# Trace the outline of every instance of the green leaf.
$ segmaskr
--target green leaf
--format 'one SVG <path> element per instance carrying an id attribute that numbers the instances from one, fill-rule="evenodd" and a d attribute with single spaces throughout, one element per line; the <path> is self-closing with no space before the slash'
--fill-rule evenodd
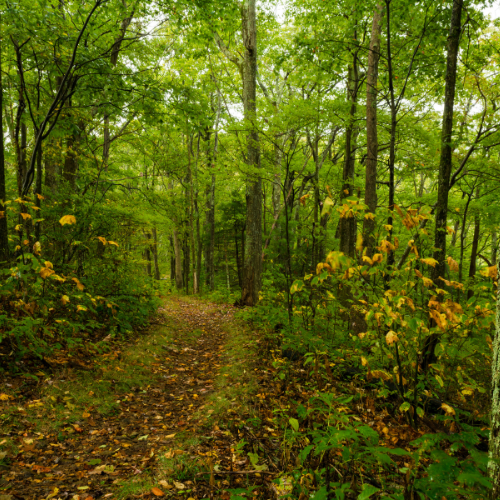
<path id="1" fill-rule="evenodd" d="M 400 411 L 405 412 L 409 410 L 411 406 L 409 402 L 404 402 L 399 408 Z"/>
<path id="2" fill-rule="evenodd" d="M 365 483 L 363 486 L 363 491 L 357 496 L 358 500 L 363 500 L 367 499 L 375 493 L 379 491 L 380 491 L 380 489 L 374 486 Z"/>
<path id="3" fill-rule="evenodd" d="M 334 204 L 333 200 L 329 197 L 327 197 L 324 202 L 323 207 L 321 214 L 321 217 L 328 214 L 329 215 L 332 211 Z"/>
<path id="4" fill-rule="evenodd" d="M 293 294 L 296 292 L 301 291 L 304 285 L 303 281 L 299 280 L 296 280 L 292 285 L 290 291 L 291 294 Z"/>
<path id="5" fill-rule="evenodd" d="M 294 418 L 290 418 L 289 421 L 290 424 L 293 429 L 297 432 L 299 429 L 299 424 L 298 420 Z"/>

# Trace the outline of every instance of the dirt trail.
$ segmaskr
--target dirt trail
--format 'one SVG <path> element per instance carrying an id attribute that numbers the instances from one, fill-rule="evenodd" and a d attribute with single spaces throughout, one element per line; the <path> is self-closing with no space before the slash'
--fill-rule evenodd
<path id="1" fill-rule="evenodd" d="M 214 379 L 222 363 L 225 339 L 224 325 L 232 320 L 234 307 L 170 297 L 159 312 L 158 322 L 169 338 L 163 345 L 153 334 L 151 344 L 146 350 L 155 359 L 149 364 L 137 360 L 137 369 L 149 369 L 151 374 L 150 385 L 130 388 L 125 394 L 123 387 L 111 378 L 109 387 L 115 403 L 115 412 L 102 415 L 96 408 L 86 406 L 81 409 L 75 401 L 72 408 L 56 415 L 54 407 L 56 403 L 46 396 L 45 389 L 49 386 L 53 389 L 69 380 L 61 380 L 57 374 L 52 374 L 46 378 L 30 401 L 22 400 L 15 392 L 16 384 L 21 384 L 20 380 L 12 379 L 10 385 L 14 396 L 0 402 L 0 415 L 9 415 L 7 427 L 0 421 L 0 445 L 12 445 L 3 457 L 0 447 L 0 500 L 27 499 L 62 499 L 87 500 L 101 498 L 116 498 L 121 487 L 121 498 L 154 498 L 153 493 L 141 493 L 130 486 L 130 496 L 122 485 L 133 478 L 140 479 L 152 474 L 157 467 L 157 457 L 185 432 L 192 432 L 196 425 L 194 414 L 203 411 L 206 395 L 214 390 Z M 110 367 L 117 372 L 131 368 L 124 353 L 134 350 L 134 346 L 125 346 L 122 353 L 118 350 L 105 356 L 113 356 L 118 360 Z M 63 425 L 53 426 L 45 432 L 43 419 L 66 419 Z M 96 359 L 94 365 L 95 379 L 102 377 L 103 369 L 102 360 Z M 66 375 L 66 379 L 78 381 L 79 371 Z"/>

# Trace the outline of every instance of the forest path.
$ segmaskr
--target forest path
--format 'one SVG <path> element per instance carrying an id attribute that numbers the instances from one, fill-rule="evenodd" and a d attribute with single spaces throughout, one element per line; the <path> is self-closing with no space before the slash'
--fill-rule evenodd
<path id="1" fill-rule="evenodd" d="M 0 414 L 3 420 L 0 432 L 0 484 L 0 500 L 29 499 L 56 499 L 91 500 L 99 498 L 153 498 L 157 496 L 192 498 L 206 498 L 195 486 L 197 471 L 207 471 L 214 439 L 230 453 L 231 444 L 224 444 L 223 434 L 213 422 L 205 437 L 196 428 L 214 411 L 205 407 L 208 395 L 221 401 L 225 396 L 214 396 L 214 380 L 222 375 L 228 332 L 233 320 L 234 307 L 206 302 L 188 297 L 167 297 L 155 323 L 145 335 L 141 335 L 133 344 L 114 345 L 107 353 L 97 355 L 86 371 L 69 369 L 47 375 L 32 394 L 22 394 L 22 383 L 13 380 L 8 398 L 0 401 Z M 232 362 L 243 365 L 248 354 L 243 347 L 240 362 L 233 355 Z M 236 386 L 247 386 L 243 379 Z"/>

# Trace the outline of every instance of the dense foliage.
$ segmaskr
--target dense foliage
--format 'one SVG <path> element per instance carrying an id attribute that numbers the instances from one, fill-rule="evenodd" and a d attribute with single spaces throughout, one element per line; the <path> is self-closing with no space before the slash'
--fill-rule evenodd
<path id="1" fill-rule="evenodd" d="M 128 335 L 156 309 L 158 288 L 214 295 L 252 307 L 251 320 L 274 332 L 274 342 L 283 355 L 276 363 L 278 377 L 290 377 L 282 358 L 301 359 L 319 393 L 309 404 L 282 418 L 292 424 L 297 452 L 296 495 L 316 491 L 315 498 L 349 498 L 348 489 L 367 499 L 381 489 L 396 498 L 484 498 L 493 483 L 499 489 L 500 442 L 490 446 L 489 476 L 484 445 L 489 414 L 499 415 L 495 367 L 491 378 L 492 353 L 496 356 L 495 314 L 499 216 L 500 92 L 499 82 L 500 24 L 490 18 L 499 5 L 481 2 L 311 0 L 223 2 L 208 0 L 55 2 L 6 0 L 0 7 L 0 239 L 0 349 L 2 370 L 13 370 L 30 357 L 43 360 L 56 349 L 98 348 L 103 338 Z M 358 383 L 375 391 L 377 403 L 415 430 L 435 431 L 406 450 L 382 446 L 375 431 L 331 412 L 333 393 L 320 381 L 332 371 L 352 372 Z M 364 466 L 383 475 L 385 483 L 356 488 Z M 345 468 L 333 475 L 327 458 L 341 448 Z M 409 466 L 394 469 L 391 454 L 408 457 Z M 314 485 L 304 486 L 307 474 L 315 475 Z M 317 423 L 299 428 L 299 420 Z"/>

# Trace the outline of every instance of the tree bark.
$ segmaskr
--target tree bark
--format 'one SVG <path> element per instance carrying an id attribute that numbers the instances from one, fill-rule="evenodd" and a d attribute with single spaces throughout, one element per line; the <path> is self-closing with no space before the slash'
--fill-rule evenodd
<path id="1" fill-rule="evenodd" d="M 244 115 L 245 121 L 250 128 L 247 138 L 247 152 L 246 163 L 253 169 L 250 173 L 246 193 L 246 202 L 247 208 L 246 217 L 245 257 L 243 275 L 242 296 L 241 300 L 243 304 L 250 306 L 256 305 L 259 299 L 259 294 L 261 287 L 262 259 L 262 191 L 260 175 L 255 170 L 260 167 L 260 153 L 258 133 L 256 129 L 256 118 L 257 110 L 256 106 L 257 46 L 256 11 L 256 0 L 246 0 L 241 8 L 242 20 L 242 36 L 245 49 L 242 67 L 243 83 L 243 93 Z"/>
<path id="2" fill-rule="evenodd" d="M 489 452 L 489 461 L 488 465 L 489 475 L 493 485 L 490 496 L 491 500 L 497 500 L 500 496 L 500 287 L 497 287 L 496 324 L 495 334 L 492 346 L 493 350 L 492 357 L 492 391 L 491 406 L 490 429 Z M 500 269 L 500 262 L 498 262 L 497 269 Z"/>
<path id="3" fill-rule="evenodd" d="M 365 203 L 367 206 L 367 213 L 375 215 L 377 204 L 377 195 L 376 186 L 377 174 L 378 152 L 377 113 L 377 96 L 378 66 L 380 55 L 380 44 L 381 24 L 384 8 L 383 3 L 376 7 L 373 18 L 370 46 L 368 57 L 367 86 L 367 151 L 365 185 Z M 376 239 L 374 233 L 376 221 L 370 217 L 364 218 L 364 232 L 363 239 L 367 254 L 370 258 L 374 253 L 376 243 Z"/>
<path id="4" fill-rule="evenodd" d="M 173 230 L 173 237 L 175 260 L 175 274 L 176 288 L 180 291 L 183 287 L 183 270 L 182 265 L 181 246 L 177 229 Z"/>
<path id="5" fill-rule="evenodd" d="M 355 165 L 355 155 L 357 135 L 355 128 L 355 118 L 357 107 L 357 103 L 359 80 L 357 54 L 357 49 L 353 53 L 353 61 L 348 70 L 348 99 L 351 103 L 348 121 L 345 134 L 346 139 L 345 150 L 345 157 L 343 173 L 343 186 L 341 196 L 341 201 L 353 195 L 353 189 Z M 339 224 L 340 242 L 340 251 L 351 258 L 355 257 L 356 236 L 357 224 L 355 217 L 342 217 Z"/>
<path id="6" fill-rule="evenodd" d="M 452 166 L 452 146 L 453 118 L 457 69 L 457 65 L 461 28 L 461 20 L 463 4 L 463 0 L 453 0 L 452 12 L 447 45 L 447 61 L 445 81 L 445 98 L 443 116 L 441 140 L 441 152 L 438 177 L 438 195 L 436 204 L 434 252 L 434 258 L 437 262 L 432 272 L 432 280 L 438 285 L 438 277 L 445 277 L 446 261 L 446 246 L 448 199 Z M 426 340 L 422 353 L 422 367 L 425 371 L 431 362 L 435 361 L 434 351 L 438 341 L 438 334 L 431 334 Z"/>
<path id="7" fill-rule="evenodd" d="M 2 204 L 6 201 L 5 165 L 4 144 L 3 115 L 3 94 L 2 71 L 2 51 L 1 36 L 0 39 L 0 201 Z M 5 261 L 9 259 L 8 231 L 7 220 L 7 213 L 6 208 L 3 204 L 0 209 L 1 213 L 0 222 L 0 261 Z M 0 30 L 2 20 L 0 14 Z"/>
<path id="8" fill-rule="evenodd" d="M 152 250 L 154 265 L 154 276 L 155 280 L 160 280 L 159 258 L 158 257 L 158 241 L 157 230 L 155 226 L 152 230 L 153 240 L 153 244 L 151 250 Z"/>
<path id="9" fill-rule="evenodd" d="M 438 262 L 434 268 L 432 277 L 435 282 L 440 276 L 444 277 L 446 260 L 446 229 L 447 221 L 449 186 L 452 167 L 452 153 L 453 147 L 452 143 L 453 121 L 458 56 L 461 27 L 463 0 L 453 0 L 453 6 L 447 46 L 447 57 L 445 95 L 441 140 L 441 152 L 438 177 L 438 193 L 436 209 L 435 226 L 434 257 Z"/>
<path id="10" fill-rule="evenodd" d="M 475 294 L 472 288 L 473 284 L 473 280 L 475 276 L 477 267 L 476 262 L 477 262 L 479 241 L 480 237 L 480 219 L 479 214 L 476 213 L 474 219 L 474 231 L 472 245 L 470 262 L 469 271 L 469 288 L 467 294 L 467 298 L 469 299 Z"/>
<path id="11" fill-rule="evenodd" d="M 121 30 L 120 35 L 116 38 L 111 51 L 110 62 L 112 67 L 114 68 L 118 62 L 118 58 L 122 43 L 126 33 L 126 31 L 132 20 L 134 15 L 134 11 L 132 11 L 131 15 L 123 20 L 121 24 Z M 111 139 L 110 130 L 110 122 L 109 115 L 105 113 L 104 118 L 103 147 L 103 166 L 106 171 L 108 167 Z"/>

